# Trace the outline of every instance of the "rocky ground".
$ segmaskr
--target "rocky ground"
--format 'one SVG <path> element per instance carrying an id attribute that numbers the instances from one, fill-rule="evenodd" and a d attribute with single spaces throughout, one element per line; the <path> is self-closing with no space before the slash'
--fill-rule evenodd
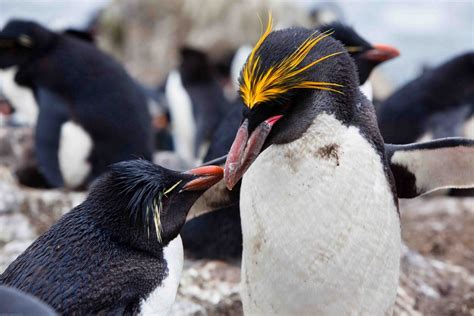
<path id="1" fill-rule="evenodd" d="M 403 248 L 401 262 L 402 270 L 395 315 L 474 315 L 474 198 L 454 198 L 438 196 L 401 201 L 400 208 L 403 238 L 406 244 Z M 31 133 L 27 130 L 0 130 L 0 271 L 4 270 L 37 236 L 43 232 L 63 214 L 82 201 L 85 197 L 85 193 L 56 190 L 36 190 L 20 187 L 12 174 L 22 152 L 18 144 L 25 143 Z M 241 315 L 242 311 L 239 295 L 240 263 L 236 262 L 229 263 L 218 261 L 186 260 L 176 303 L 172 315 Z"/>

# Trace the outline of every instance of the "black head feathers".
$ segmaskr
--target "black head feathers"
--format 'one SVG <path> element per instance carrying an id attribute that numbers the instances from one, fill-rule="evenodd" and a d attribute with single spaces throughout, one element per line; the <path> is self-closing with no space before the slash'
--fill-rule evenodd
<path id="1" fill-rule="evenodd" d="M 323 25 L 318 29 L 322 32 L 331 32 L 331 36 L 342 43 L 353 58 L 358 70 L 360 84 L 363 84 L 369 77 L 374 68 L 379 64 L 399 56 L 399 51 L 396 49 L 388 45 L 378 44 L 371 44 L 357 33 L 353 28 L 345 24 L 338 22 Z"/>
<path id="2" fill-rule="evenodd" d="M 198 168 L 185 172 L 180 172 L 169 170 L 145 160 L 133 160 L 113 164 L 107 173 L 96 182 L 92 189 L 87 201 L 92 212 L 96 213 L 99 223 L 114 234 L 130 239 L 131 243 L 143 244 L 147 242 L 154 243 L 166 244 L 177 236 L 186 218 L 188 211 L 197 198 L 208 188 L 217 182 L 222 178 L 222 168 L 211 166 Z"/>
<path id="3" fill-rule="evenodd" d="M 46 52 L 49 48 L 53 46 L 57 38 L 56 34 L 48 30 L 35 22 L 18 20 L 10 20 L 0 33 L 0 69 L 23 64 L 34 56 L 39 56 Z"/>

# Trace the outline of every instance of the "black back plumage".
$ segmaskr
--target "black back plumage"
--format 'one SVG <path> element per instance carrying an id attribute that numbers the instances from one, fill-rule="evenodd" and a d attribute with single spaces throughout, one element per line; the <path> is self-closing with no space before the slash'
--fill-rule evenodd
<path id="1" fill-rule="evenodd" d="M 379 106 L 377 110 L 378 121 L 382 135 L 387 143 L 404 144 L 415 141 L 432 127 L 429 118 L 438 113 L 448 113 L 453 110 L 451 114 L 458 115 L 457 110 L 452 109 L 462 107 L 472 102 L 474 93 L 474 52 L 469 52 L 456 57 L 437 67 L 426 71 L 421 75 L 400 88 Z M 470 111 L 466 111 L 468 117 Z"/>
<path id="2" fill-rule="evenodd" d="M 7 268 L 0 278 L 1 283 L 34 295 L 50 305 L 60 313 L 76 314 L 88 314 L 105 313 L 119 314 L 138 311 L 140 300 L 144 298 L 161 283 L 167 274 L 167 264 L 163 259 L 163 247 L 177 236 L 189 209 L 202 192 L 193 191 L 175 194 L 195 176 L 165 169 L 144 160 L 136 160 L 117 163 L 95 182 L 86 201 L 69 212 L 39 238 Z M 161 238 L 157 237 L 151 208 L 160 201 Z M 169 187 L 174 187 L 173 191 L 165 195 Z M 161 201 L 156 200 L 161 196 Z"/>

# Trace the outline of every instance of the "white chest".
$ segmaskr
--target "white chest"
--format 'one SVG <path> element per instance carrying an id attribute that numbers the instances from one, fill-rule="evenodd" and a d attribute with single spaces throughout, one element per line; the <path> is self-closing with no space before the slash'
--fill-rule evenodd
<path id="1" fill-rule="evenodd" d="M 196 129 L 193 113 L 192 102 L 189 95 L 182 84 L 180 75 L 176 70 L 170 73 L 166 86 L 166 95 L 168 102 L 172 121 L 171 122 L 173 133 L 174 144 L 177 152 L 186 162 L 195 163 L 194 144 Z"/>
<path id="2" fill-rule="evenodd" d="M 93 142 L 91 136 L 79 125 L 72 121 L 68 121 L 61 126 L 58 156 L 60 170 L 64 181 L 64 185 L 69 188 L 76 188 L 84 182 L 93 168 L 88 160 L 93 147 Z"/>
<path id="3" fill-rule="evenodd" d="M 242 292 L 244 311 L 248 314 L 299 314 L 338 315 L 359 313 L 377 315 L 390 311 L 395 299 L 399 273 L 400 235 L 399 219 L 390 188 L 383 170 L 381 159 L 356 128 L 343 126 L 332 116 L 320 115 L 302 138 L 289 144 L 272 146 L 263 152 L 249 169 L 243 179 L 240 203 L 243 235 Z"/>
<path id="4" fill-rule="evenodd" d="M 182 241 L 180 235 L 170 242 L 163 250 L 165 259 L 168 265 L 168 274 L 160 286 L 155 289 L 147 298 L 140 303 L 140 311 L 142 315 L 168 315 L 175 300 L 183 266 L 183 258 L 184 258 Z"/>

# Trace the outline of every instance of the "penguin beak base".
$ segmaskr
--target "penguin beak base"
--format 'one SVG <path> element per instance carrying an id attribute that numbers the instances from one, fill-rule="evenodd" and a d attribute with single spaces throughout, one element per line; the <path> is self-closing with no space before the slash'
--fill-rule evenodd
<path id="1" fill-rule="evenodd" d="M 223 177 L 224 171 L 222 167 L 216 166 L 210 165 L 212 166 L 205 166 L 192 169 L 183 173 L 193 175 L 197 177 L 197 178 L 190 181 L 184 185 L 181 191 L 201 191 L 206 190 L 212 186 L 220 181 Z"/>
<path id="2" fill-rule="evenodd" d="M 260 153 L 263 146 L 273 126 L 283 115 L 276 115 L 264 121 L 258 125 L 249 137 L 248 130 L 248 120 L 246 119 L 241 126 L 238 131 L 227 157 L 224 172 L 224 178 L 227 187 L 230 191 L 241 178 Z"/>
<path id="3" fill-rule="evenodd" d="M 368 60 L 374 61 L 377 62 L 384 62 L 399 56 L 400 54 L 399 50 L 391 46 L 383 44 L 375 44 L 377 45 L 373 45 L 373 48 L 365 52 L 362 57 Z"/>

